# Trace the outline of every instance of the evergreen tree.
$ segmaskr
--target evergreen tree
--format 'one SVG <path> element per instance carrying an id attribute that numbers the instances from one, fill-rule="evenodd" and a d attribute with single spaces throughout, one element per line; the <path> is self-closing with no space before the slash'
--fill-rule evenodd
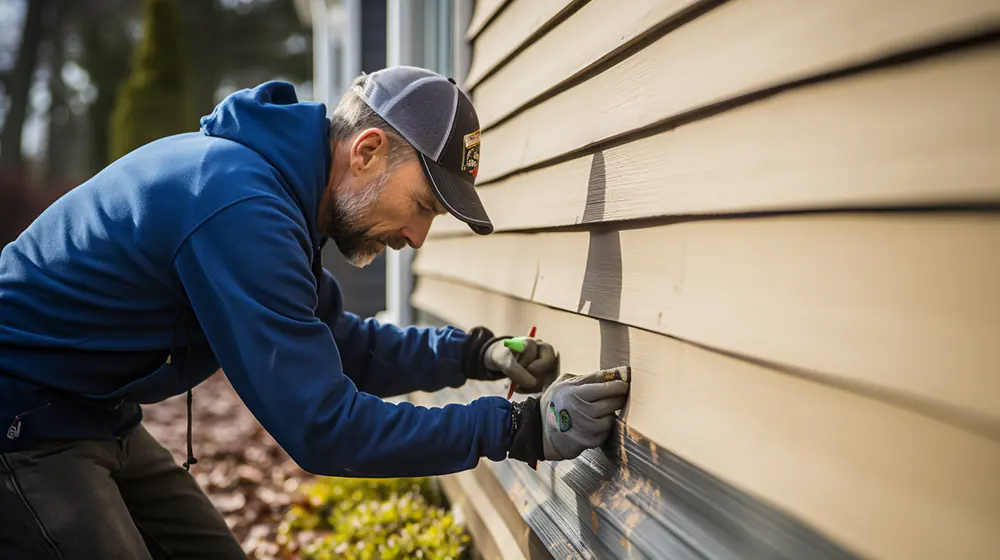
<path id="1" fill-rule="evenodd" d="M 192 108 L 189 80 L 183 48 L 179 9 L 174 0 L 145 0 L 144 19 L 145 34 L 133 58 L 130 77 L 122 84 L 111 119 L 110 152 L 112 159 L 116 159 L 137 148 L 154 140 L 177 133 L 194 131 L 199 127 L 198 116 Z"/>

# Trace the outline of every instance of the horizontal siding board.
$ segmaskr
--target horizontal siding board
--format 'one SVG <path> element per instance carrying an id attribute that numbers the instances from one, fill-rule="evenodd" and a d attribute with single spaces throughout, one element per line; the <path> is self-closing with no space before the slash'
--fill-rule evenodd
<path id="1" fill-rule="evenodd" d="M 1000 554 L 1000 477 L 1000 447 L 994 442 L 915 413 L 872 399 L 720 354 L 657 334 L 612 324 L 448 282 L 421 277 L 413 301 L 415 305 L 466 328 L 485 323 L 498 332 L 519 333 L 537 324 L 539 336 L 560 348 L 563 371 L 583 372 L 618 363 L 630 363 L 633 373 L 632 391 L 623 419 L 650 440 L 733 485 L 785 511 L 863 556 L 894 558 L 997 558 Z"/>
<path id="2" fill-rule="evenodd" d="M 572 6 L 582 0 L 513 0 L 489 27 L 479 34 L 473 44 L 473 56 L 465 86 L 474 87 L 484 76 L 515 51 L 539 30 Z"/>
<path id="3" fill-rule="evenodd" d="M 545 168 L 520 174 L 477 189 L 498 231 L 546 228 L 592 222 L 648 218 L 657 216 L 813 209 L 990 203 L 1000 203 L 1000 123 L 1000 47 L 985 47 L 797 89 L 650 137 Z M 435 220 L 431 235 L 467 234 L 469 227 L 448 216 Z"/>
<path id="4" fill-rule="evenodd" d="M 621 51 L 651 30 L 680 13 L 696 5 L 710 3 L 704 0 L 591 0 L 577 12 L 527 47 L 490 77 L 478 83 L 473 93 L 478 115 L 483 128 L 488 128 L 534 98 L 552 89 L 606 58 L 611 53 Z"/>
<path id="5" fill-rule="evenodd" d="M 467 39 L 472 40 L 479 35 L 482 31 L 500 10 L 504 8 L 511 0 L 476 0 L 475 7 L 466 34 Z"/>
<path id="6" fill-rule="evenodd" d="M 669 33 L 637 53 L 592 78 L 529 109 L 483 134 L 480 181 L 489 181 L 625 133 L 642 128 L 695 109 L 790 82 L 862 64 L 948 38 L 995 29 L 1000 23 L 1000 4 L 992 0 L 923 1 L 916 5 L 911 0 L 819 0 L 807 3 L 794 0 L 734 0 Z"/>
<path id="7" fill-rule="evenodd" d="M 504 294 L 562 309 L 628 324 L 727 351 L 820 374 L 861 387 L 874 387 L 927 405 L 942 417 L 1000 437 L 1000 213 L 863 214 L 816 214 L 687 222 L 650 228 L 615 231 L 496 235 L 432 240 L 417 254 L 415 273 L 470 283 Z"/>

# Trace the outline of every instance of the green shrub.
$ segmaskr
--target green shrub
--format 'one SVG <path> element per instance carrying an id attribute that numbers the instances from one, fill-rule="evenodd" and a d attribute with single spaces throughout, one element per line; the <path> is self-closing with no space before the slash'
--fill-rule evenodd
<path id="1" fill-rule="evenodd" d="M 301 557 L 306 560 L 330 560 L 334 559 L 383 560 L 409 558 L 424 558 L 430 560 L 459 559 L 467 556 L 469 537 L 463 527 L 456 525 L 452 514 L 444 505 L 442 495 L 431 487 L 430 480 L 425 478 L 378 479 L 323 478 L 299 489 L 304 499 L 301 503 L 291 507 L 278 529 L 278 544 L 284 547 L 295 545 L 296 534 L 303 531 L 316 532 L 316 538 L 302 546 Z"/>

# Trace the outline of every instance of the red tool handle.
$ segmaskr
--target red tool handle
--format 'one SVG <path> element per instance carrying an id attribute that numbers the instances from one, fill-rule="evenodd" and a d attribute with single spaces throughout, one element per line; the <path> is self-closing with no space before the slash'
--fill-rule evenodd
<path id="1" fill-rule="evenodd" d="M 507 399 L 510 400 L 515 392 L 516 386 L 515 382 L 512 380 L 510 384 L 507 396 Z M 536 331 L 536 326 L 532 326 L 527 337 L 531 338 L 535 337 Z"/>

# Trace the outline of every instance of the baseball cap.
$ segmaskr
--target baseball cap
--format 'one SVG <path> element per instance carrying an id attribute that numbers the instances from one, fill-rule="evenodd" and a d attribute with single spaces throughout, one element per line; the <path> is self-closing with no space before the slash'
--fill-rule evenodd
<path id="1" fill-rule="evenodd" d="M 454 81 L 430 70 L 411 66 L 393 66 L 368 74 L 360 95 L 363 101 L 414 147 L 435 194 L 444 207 L 455 217 L 469 225 L 475 233 L 485 235 L 493 232 L 493 225 L 475 189 L 480 157 L 480 127 L 477 114 L 469 98 L 459 89 Z"/>

